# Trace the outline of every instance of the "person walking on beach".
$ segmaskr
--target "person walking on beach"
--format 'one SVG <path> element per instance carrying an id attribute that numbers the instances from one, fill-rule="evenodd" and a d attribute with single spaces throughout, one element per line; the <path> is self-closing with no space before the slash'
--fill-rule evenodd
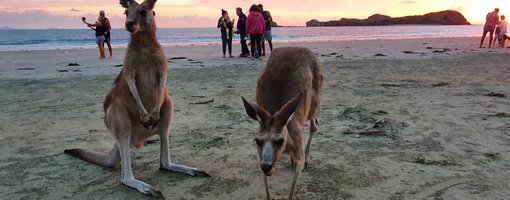
<path id="1" fill-rule="evenodd" d="M 231 21 L 227 11 L 222 9 L 222 15 L 218 20 L 217 28 L 220 28 L 221 34 L 222 44 L 223 56 L 225 59 L 226 55 L 226 49 L 228 45 L 228 49 L 230 57 L 234 57 L 232 55 L 232 36 L 233 22 Z"/>
<path id="2" fill-rule="evenodd" d="M 241 57 L 248 57 L 250 54 L 250 52 L 246 43 L 247 34 L 246 33 L 246 20 L 247 18 L 245 14 L 243 13 L 242 8 L 238 7 L 237 9 L 236 7 L 236 14 L 237 14 L 239 18 L 238 20 L 236 34 L 240 34 L 241 50 L 240 58 Z"/>
<path id="3" fill-rule="evenodd" d="M 271 53 L 273 49 L 272 38 L 271 24 L 273 21 L 273 19 L 269 11 L 265 10 L 264 9 L 262 4 L 258 4 L 259 9 L 263 16 L 265 23 L 265 30 L 264 35 L 262 39 L 262 56 L 265 56 L 266 50 L 265 45 L 265 41 L 267 41 L 269 45 L 269 46 Z"/>
<path id="4" fill-rule="evenodd" d="M 246 21 L 246 30 L 248 35 L 250 36 L 251 50 L 252 57 L 257 59 L 260 57 L 261 49 L 261 41 L 263 34 L 265 30 L 265 24 L 264 19 L 257 5 L 253 4 L 250 8 L 249 10 L 249 14 Z"/>
<path id="5" fill-rule="evenodd" d="M 489 47 L 490 49 L 493 40 L 493 36 L 496 26 L 499 22 L 499 15 L 498 17 L 499 8 L 495 8 L 495 10 L 494 11 L 487 14 L 483 32 L 483 36 L 482 36 L 479 48 L 483 48 L 483 46 L 482 46 L 487 33 L 490 33 L 489 38 L 490 38 L 489 43 Z"/>
<path id="6" fill-rule="evenodd" d="M 89 23 L 85 21 L 85 18 L 82 18 L 82 21 L 89 27 L 95 30 L 96 42 L 98 45 L 99 50 L 100 54 L 100 58 L 98 59 L 105 59 L 105 53 L 104 49 L 105 37 L 106 32 L 108 29 L 106 26 L 104 18 L 104 11 L 100 11 L 100 16 L 99 14 L 98 21 L 93 24 Z M 102 12 L 103 14 L 102 16 L 101 14 Z"/>

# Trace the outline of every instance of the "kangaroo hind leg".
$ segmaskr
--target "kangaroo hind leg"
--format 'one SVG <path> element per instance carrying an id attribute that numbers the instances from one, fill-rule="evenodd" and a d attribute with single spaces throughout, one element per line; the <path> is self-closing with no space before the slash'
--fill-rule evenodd
<path id="1" fill-rule="evenodd" d="M 314 119 L 312 120 L 310 120 L 310 133 L 305 150 L 305 165 L 308 162 L 309 158 L 310 151 L 312 138 L 313 138 L 314 134 L 317 132 L 318 128 L 317 123 L 318 125 L 318 119 L 314 117 Z"/>
<path id="2" fill-rule="evenodd" d="M 162 197 L 162 193 L 154 188 L 150 185 L 135 178 L 132 171 L 131 164 L 130 152 L 132 129 L 132 121 L 129 116 L 128 112 L 122 107 L 118 106 L 114 106 L 109 108 L 106 115 L 108 123 L 109 130 L 116 140 L 116 144 L 118 148 L 121 159 L 121 164 L 122 168 L 121 173 L 121 178 L 120 182 L 125 185 L 132 188 L 136 189 L 143 194 L 150 195 L 158 197 Z"/>
<path id="3" fill-rule="evenodd" d="M 161 144 L 160 149 L 160 170 L 163 170 L 187 174 L 191 176 L 210 177 L 210 175 L 203 171 L 197 169 L 193 167 L 184 166 L 175 164 L 170 161 L 169 148 L 169 136 L 171 127 L 173 111 L 173 105 L 170 97 L 166 97 L 163 104 L 161 108 L 159 126 L 158 124 L 157 130 L 160 137 Z"/>

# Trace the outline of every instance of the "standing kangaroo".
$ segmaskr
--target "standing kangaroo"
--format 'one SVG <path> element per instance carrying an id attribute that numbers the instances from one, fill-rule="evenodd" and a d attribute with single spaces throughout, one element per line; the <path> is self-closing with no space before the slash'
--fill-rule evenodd
<path id="1" fill-rule="evenodd" d="M 320 64 L 314 54 L 309 49 L 301 47 L 282 47 L 274 49 L 263 72 L 258 79 L 256 93 L 256 103 L 247 101 L 242 97 L 244 106 L 249 117 L 258 121 L 260 125 L 258 133 L 255 139 L 260 167 L 264 174 L 263 176 L 267 199 L 270 199 L 267 180 L 267 176 L 271 176 L 274 171 L 276 162 L 283 153 L 289 153 L 294 171 L 294 175 L 291 190 L 288 199 L 292 199 L 296 183 L 305 164 L 309 157 L 310 147 L 312 138 L 317 129 L 317 116 L 320 110 L 320 104 L 322 96 L 322 92 L 323 78 Z M 304 124 L 308 119 L 310 122 L 310 135 L 306 147 L 304 151 L 304 136 L 303 134 Z"/>
<path id="2" fill-rule="evenodd" d="M 209 176 L 208 174 L 191 167 L 172 164 L 169 157 L 169 134 L 171 126 L 173 111 L 173 104 L 166 87 L 168 67 L 164 52 L 156 37 L 156 27 L 153 10 L 156 0 L 146 0 L 140 4 L 132 0 L 120 0 L 120 4 L 126 9 L 125 13 L 127 18 L 125 24 L 126 30 L 130 32 L 131 38 L 127 48 L 123 67 L 106 97 L 103 106 L 105 113 L 105 125 L 116 140 L 115 145 L 109 153 L 103 153 L 79 149 L 68 149 L 63 152 L 76 157 L 102 166 L 113 167 L 121 162 L 122 172 L 120 182 L 129 187 L 134 188 L 144 194 L 156 196 L 162 196 L 162 194 L 150 185 L 134 178 L 131 166 L 130 147 L 143 147 L 144 140 L 158 133 L 161 141 L 160 151 L 160 170 L 183 173 L 193 176 Z"/>

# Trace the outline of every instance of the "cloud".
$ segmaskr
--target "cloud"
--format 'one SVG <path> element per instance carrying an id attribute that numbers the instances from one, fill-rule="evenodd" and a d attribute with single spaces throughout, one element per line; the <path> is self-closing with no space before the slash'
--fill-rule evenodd
<path id="1" fill-rule="evenodd" d="M 177 17 L 170 17 L 156 16 L 157 23 L 158 27 L 172 28 L 183 27 L 215 27 L 215 26 L 217 22 L 217 18 L 200 16 L 196 15 L 187 15 L 189 16 Z"/>
<path id="2" fill-rule="evenodd" d="M 459 7 L 452 7 L 447 10 L 452 10 L 460 12 L 464 10 L 465 10 L 465 8 L 461 6 L 457 6 Z"/>
<path id="3" fill-rule="evenodd" d="M 7 8 L 2 8 L 3 10 L 10 11 L 17 11 L 20 9 L 18 8 L 13 8 L 5 7 Z"/>
<path id="4" fill-rule="evenodd" d="M 417 1 L 409 0 L 405 0 L 407 1 L 403 1 L 400 3 L 407 4 L 413 4 L 417 3 Z"/>
<path id="5" fill-rule="evenodd" d="M 23 12 L 12 12 L 0 11 L 0 24 L 17 28 L 77 28 L 79 27 L 83 28 L 83 24 L 80 17 L 71 16 L 65 15 L 54 15 L 48 12 L 41 10 L 28 10 Z"/>
<path id="6" fill-rule="evenodd" d="M 82 10 L 74 8 L 72 8 L 68 11 L 75 12 L 81 12 Z"/>
<path id="7" fill-rule="evenodd" d="M 29 10 L 24 12 L 16 12 L 0 11 L 0 24 L 3 26 L 7 26 L 17 28 L 33 28 L 37 29 L 54 28 L 61 28 L 65 29 L 76 28 L 88 28 L 81 22 L 81 16 L 61 15 L 56 15 L 43 10 Z M 165 28 L 190 27 L 214 27 L 216 23 L 217 18 L 213 17 L 207 17 L 196 15 L 190 15 L 179 17 L 170 17 L 158 15 L 156 17 L 158 27 Z M 113 28 L 123 28 L 125 19 L 125 16 L 121 15 L 107 15 L 111 22 Z M 98 14 L 85 14 L 86 18 L 91 20 L 96 18 Z"/>

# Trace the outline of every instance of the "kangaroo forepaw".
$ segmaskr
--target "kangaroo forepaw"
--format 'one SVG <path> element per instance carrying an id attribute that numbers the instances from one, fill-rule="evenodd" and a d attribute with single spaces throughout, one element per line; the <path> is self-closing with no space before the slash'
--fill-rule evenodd
<path id="1" fill-rule="evenodd" d="M 151 129 L 152 129 L 156 128 L 159 122 L 159 119 L 154 119 L 152 117 L 150 123 L 151 121 Z"/>
<path id="2" fill-rule="evenodd" d="M 156 128 L 159 123 L 160 120 L 159 119 L 155 119 L 151 118 L 147 120 L 141 120 L 141 122 L 140 122 L 143 126 L 144 128 L 148 129 L 152 129 Z"/>

